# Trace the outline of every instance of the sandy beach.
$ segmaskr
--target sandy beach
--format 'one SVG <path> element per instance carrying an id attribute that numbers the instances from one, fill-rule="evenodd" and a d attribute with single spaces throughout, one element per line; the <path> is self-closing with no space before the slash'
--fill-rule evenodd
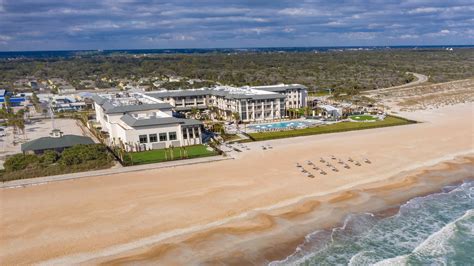
<path id="1" fill-rule="evenodd" d="M 383 211 L 415 196 L 438 190 L 445 185 L 471 177 L 474 163 L 474 104 L 466 103 L 452 106 L 399 114 L 422 123 L 412 125 L 267 141 L 274 149 L 261 150 L 262 142 L 249 143 L 250 151 L 245 151 L 237 159 L 204 164 L 77 179 L 21 188 L 0 190 L 0 261 L 2 265 L 43 263 L 52 265 L 77 263 L 96 264 L 160 263 L 164 265 L 199 263 L 260 263 L 284 258 L 306 234 L 315 228 L 324 228 L 340 222 L 347 213 L 365 211 Z M 334 172 L 328 170 L 325 176 L 316 173 L 314 178 L 308 178 L 295 167 L 296 162 L 305 165 L 305 160 L 311 160 L 321 167 L 320 156 L 330 161 L 330 154 L 345 160 L 351 157 L 361 162 L 368 157 L 372 162 Z"/>

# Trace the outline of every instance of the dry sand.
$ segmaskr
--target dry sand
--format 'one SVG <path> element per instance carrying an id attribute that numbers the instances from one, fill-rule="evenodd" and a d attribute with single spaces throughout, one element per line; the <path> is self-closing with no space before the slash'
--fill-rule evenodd
<path id="1" fill-rule="evenodd" d="M 381 210 L 407 198 L 394 196 L 400 191 L 412 196 L 437 189 L 444 184 L 464 178 L 465 173 L 426 180 L 417 177 L 423 167 L 437 165 L 434 170 L 454 168 L 456 164 L 438 164 L 460 156 L 472 156 L 474 152 L 474 105 L 470 103 L 431 110 L 420 111 L 405 114 L 424 123 L 404 126 L 268 141 L 275 148 L 263 151 L 260 143 L 248 144 L 252 149 L 235 160 L 206 164 L 79 179 L 23 188 L 0 190 L 0 264 L 25 264 L 43 262 L 50 264 L 93 263 L 144 263 L 183 264 L 199 261 L 214 263 L 262 262 L 261 254 L 267 259 L 278 259 L 316 224 L 329 227 L 350 211 Z M 373 162 L 334 172 L 327 170 L 327 176 L 316 174 L 314 179 L 308 178 L 296 169 L 295 164 L 311 160 L 321 167 L 320 156 L 328 159 L 331 154 L 346 160 L 350 157 L 361 161 L 366 156 Z M 310 222 L 302 218 L 314 212 L 322 214 L 311 217 Z M 273 243 L 287 243 L 278 249 Z M 463 162 L 472 165 L 472 159 L 467 158 Z M 368 201 L 376 195 L 383 198 Z"/>

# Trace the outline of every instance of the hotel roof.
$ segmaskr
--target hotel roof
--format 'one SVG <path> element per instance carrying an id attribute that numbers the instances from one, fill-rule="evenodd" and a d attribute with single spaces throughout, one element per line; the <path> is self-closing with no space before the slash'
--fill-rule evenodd
<path id="1" fill-rule="evenodd" d="M 109 114 L 116 113 L 124 113 L 138 111 L 144 111 L 158 109 L 173 109 L 172 105 L 167 103 L 161 102 L 155 99 L 146 99 L 138 97 L 138 94 L 133 94 L 129 97 L 130 96 L 125 97 L 119 96 L 120 97 L 109 95 L 100 95 L 96 94 L 92 96 L 93 100 L 104 109 L 105 113 Z"/>
<path id="2" fill-rule="evenodd" d="M 269 89 L 257 89 L 256 87 L 240 87 L 220 86 L 220 87 L 197 89 L 180 90 L 164 91 L 149 93 L 147 95 L 157 98 L 174 97 L 199 96 L 204 96 L 209 95 L 220 96 L 229 99 L 251 99 L 255 100 L 272 99 L 281 99 L 285 98 L 285 96 L 275 92 L 278 91 L 276 86 Z M 278 85 L 279 88 L 287 85 Z M 298 88 L 306 88 L 300 85 Z M 284 91 L 289 88 L 290 87 L 285 87 Z M 276 91 L 271 91 L 270 89 L 275 89 Z"/>
<path id="3" fill-rule="evenodd" d="M 129 114 L 125 114 L 125 115 L 121 117 L 121 120 L 129 126 L 132 127 L 148 126 L 163 125 L 176 124 L 180 124 L 183 126 L 188 126 L 201 125 L 202 123 L 201 121 L 192 119 L 182 119 L 174 117 L 155 117 L 141 118 L 137 118 Z"/>
<path id="4" fill-rule="evenodd" d="M 257 90 L 262 90 L 274 92 L 283 92 L 289 89 L 307 89 L 307 87 L 303 85 L 297 84 L 279 84 L 277 85 L 255 86 L 250 87 Z"/>

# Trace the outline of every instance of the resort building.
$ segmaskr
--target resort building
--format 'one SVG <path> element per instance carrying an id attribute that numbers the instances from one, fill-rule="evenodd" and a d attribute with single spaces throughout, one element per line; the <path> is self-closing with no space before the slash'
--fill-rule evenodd
<path id="1" fill-rule="evenodd" d="M 307 87 L 299 84 L 291 84 L 287 85 L 283 84 L 278 84 L 280 85 L 258 86 L 251 87 L 251 89 L 268 91 L 278 93 L 286 96 L 285 101 L 285 109 L 293 109 L 305 107 L 307 106 Z"/>
<path id="2" fill-rule="evenodd" d="M 194 108 L 202 110 L 214 108 L 227 120 L 233 120 L 233 113 L 238 113 L 240 120 L 245 122 L 280 119 L 286 117 L 288 109 L 295 108 L 301 108 L 306 106 L 307 89 L 305 86 L 296 84 L 290 85 L 279 84 L 281 85 L 262 86 L 250 87 L 248 86 L 240 87 L 221 86 L 210 88 L 182 90 L 162 91 L 148 93 L 147 95 L 172 105 L 177 112 L 184 111 L 189 111 Z"/>
<path id="3" fill-rule="evenodd" d="M 128 151 L 136 151 L 193 145 L 202 143 L 201 132 L 202 123 L 198 120 L 175 118 L 172 113 L 173 106 L 158 99 L 138 92 L 129 93 L 125 93 L 105 94 L 97 94 L 93 96 L 97 122 L 99 123 L 102 131 L 108 133 L 107 145 L 112 146 L 119 146 Z"/>

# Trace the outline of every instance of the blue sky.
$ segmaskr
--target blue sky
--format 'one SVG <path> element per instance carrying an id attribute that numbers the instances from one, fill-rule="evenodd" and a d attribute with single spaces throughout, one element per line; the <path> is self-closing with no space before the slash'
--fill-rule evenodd
<path id="1" fill-rule="evenodd" d="M 21 50 L 99 49 L 174 48 L 252 47 L 283 46 L 413 45 L 449 44 L 474 44 L 474 0 L 463 0 L 430 1 L 424 0 L 373 0 L 331 1 L 309 0 L 298 1 L 284 0 L 178 0 L 172 1 L 148 0 L 0 0 L 0 51 Z"/>

